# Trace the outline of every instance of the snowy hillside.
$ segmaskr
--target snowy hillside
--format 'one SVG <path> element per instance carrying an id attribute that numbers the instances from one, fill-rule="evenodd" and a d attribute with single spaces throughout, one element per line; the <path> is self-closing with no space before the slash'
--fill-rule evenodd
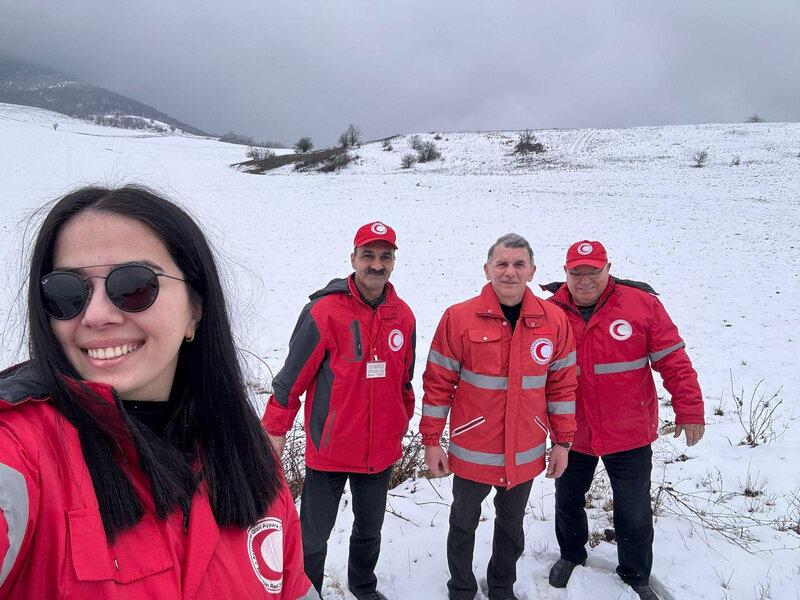
<path id="1" fill-rule="evenodd" d="M 334 277 L 348 273 L 353 234 L 360 225 L 380 218 L 397 230 L 399 251 L 392 281 L 415 312 L 418 324 L 416 391 L 421 399 L 421 377 L 433 332 L 445 307 L 476 294 L 485 281 L 482 269 L 488 247 L 499 236 L 512 230 L 529 238 L 536 256 L 535 284 L 563 279 L 564 253 L 571 243 L 584 238 L 601 240 L 608 249 L 614 275 L 650 282 L 680 329 L 706 395 L 707 437 L 692 449 L 666 435 L 655 444 L 653 495 L 661 488 L 656 526 L 654 586 L 665 598 L 797 599 L 800 586 L 800 401 L 800 156 L 800 123 L 729 124 L 599 130 L 554 130 L 534 132 L 548 152 L 522 161 L 512 153 L 518 132 L 444 133 L 436 141 L 443 159 L 401 170 L 400 157 L 409 151 L 407 135 L 392 139 L 392 152 L 373 142 L 353 151 L 360 159 L 336 174 L 298 174 L 287 167 L 261 175 L 248 175 L 228 166 L 244 160 L 246 148 L 199 137 L 146 134 L 101 127 L 38 109 L 0 104 L 0 245 L 7 283 L 0 306 L 2 364 L 25 358 L 21 340 L 23 250 L 38 218 L 33 211 L 72 188 L 86 183 L 144 183 L 177 200 L 199 218 L 219 252 L 241 346 L 264 358 L 269 369 L 253 360 L 253 369 L 265 384 L 282 363 L 295 320 L 308 295 Z M 422 479 L 391 490 L 379 567 L 379 587 L 390 599 L 446 599 L 447 564 L 444 554 L 451 480 L 429 481 Z M 617 547 L 603 540 L 591 551 L 587 568 L 576 570 L 567 590 L 547 589 L 546 573 L 559 553 L 553 529 L 553 483 L 537 478 L 530 499 L 525 552 L 518 566 L 517 596 L 524 599 L 634 598 L 614 574 Z M 758 382 L 757 398 L 779 392 L 771 442 L 753 448 L 738 444 L 745 434 L 738 420 L 732 393 L 744 390 L 744 412 Z M 325 598 L 346 598 L 346 553 L 351 515 L 344 507 L 329 547 L 328 570 L 335 583 L 326 588 Z M 491 522 L 479 525 L 474 565 L 481 579 L 490 553 Z M 610 515 L 602 509 L 608 491 L 598 484 L 589 527 L 601 537 Z M 692 154 L 708 149 L 707 167 L 692 168 Z M 491 520 L 493 506 L 486 501 L 483 514 Z M 662 408 L 662 420 L 674 418 L 669 407 Z"/>

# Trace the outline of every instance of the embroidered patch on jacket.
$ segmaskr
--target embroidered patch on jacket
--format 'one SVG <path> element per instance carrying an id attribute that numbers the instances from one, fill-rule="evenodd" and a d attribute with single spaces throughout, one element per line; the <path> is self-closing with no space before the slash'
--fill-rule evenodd
<path id="1" fill-rule="evenodd" d="M 619 319 L 612 322 L 609 328 L 610 335 L 614 338 L 621 341 L 626 340 L 632 336 L 632 327 L 630 323 L 623 319 Z"/>
<path id="2" fill-rule="evenodd" d="M 278 594 L 282 591 L 283 577 L 283 537 L 281 520 L 274 517 L 269 517 L 259 521 L 248 530 L 248 553 L 256 575 L 268 593 Z"/>
<path id="3" fill-rule="evenodd" d="M 388 340 L 389 347 L 394 351 L 398 351 L 402 348 L 404 341 L 404 337 L 402 332 L 399 329 L 395 329 L 390 332 Z"/>
<path id="4" fill-rule="evenodd" d="M 589 243 L 583 243 L 577 248 L 577 252 L 581 255 L 590 255 L 593 250 L 593 246 Z"/>
<path id="5" fill-rule="evenodd" d="M 553 345 L 552 341 L 546 338 L 539 338 L 534 341 L 531 346 L 530 351 L 533 360 L 540 364 L 545 364 L 549 363 L 552 356 L 553 349 Z"/>

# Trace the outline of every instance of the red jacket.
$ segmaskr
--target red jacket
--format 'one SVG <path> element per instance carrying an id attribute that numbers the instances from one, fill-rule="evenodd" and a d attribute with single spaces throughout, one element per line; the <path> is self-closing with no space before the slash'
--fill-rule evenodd
<path id="1" fill-rule="evenodd" d="M 576 412 L 577 426 L 573 448 L 586 454 L 601 455 L 637 448 L 652 443 L 658 436 L 658 400 L 651 367 L 661 374 L 665 388 L 671 395 L 677 424 L 704 424 L 703 400 L 696 374 L 684 349 L 685 344 L 661 303 L 646 285 L 609 278 L 609 283 L 598 301 L 595 311 L 588 323 L 584 322 L 565 284 L 561 285 L 549 300 L 563 309 L 571 323 L 577 346 L 579 371 Z"/>
<path id="2" fill-rule="evenodd" d="M 479 296 L 446 309 L 435 333 L 423 379 L 424 397 L 420 428 L 424 445 L 438 445 L 449 413 L 450 417 L 449 461 L 451 470 L 459 476 L 470 480 L 509 488 L 533 478 L 545 469 L 545 450 L 548 428 L 554 441 L 570 441 L 576 428 L 574 419 L 576 378 L 575 349 L 569 323 L 562 312 L 547 304 L 526 288 L 519 318 L 512 334 L 491 284 L 487 284 Z"/>
<path id="3" fill-rule="evenodd" d="M 145 475 L 132 466 L 133 483 L 143 500 L 145 516 L 137 526 L 120 534 L 112 547 L 106 539 L 91 478 L 85 463 L 76 430 L 51 404 L 31 380 L 18 373 L 0 381 L 0 599 L 131 600 L 173 599 L 177 600 L 236 599 L 290 600 L 320 598 L 304 574 L 299 522 L 291 496 L 286 486 L 262 520 L 248 530 L 233 528 L 220 529 L 215 522 L 206 493 L 195 493 L 189 516 L 188 535 L 183 532 L 183 515 L 179 510 L 163 521 L 156 516 Z M 86 384 L 113 403 L 110 388 L 101 384 Z"/>
<path id="4" fill-rule="evenodd" d="M 290 340 L 289 354 L 283 367 L 273 380 L 274 394 L 270 397 L 263 420 L 266 431 L 272 435 L 283 435 L 290 429 L 300 406 L 300 396 L 305 393 L 306 464 L 316 470 L 367 473 L 383 471 L 401 457 L 401 443 L 414 409 L 414 395 L 411 383 L 414 368 L 415 322 L 411 310 L 396 294 L 392 285 L 387 282 L 385 300 L 375 311 L 362 300 L 351 275 L 348 279 L 336 279 L 310 297 L 311 301 L 302 311 Z M 367 378 L 368 363 L 375 363 L 385 363 L 385 376 Z"/>

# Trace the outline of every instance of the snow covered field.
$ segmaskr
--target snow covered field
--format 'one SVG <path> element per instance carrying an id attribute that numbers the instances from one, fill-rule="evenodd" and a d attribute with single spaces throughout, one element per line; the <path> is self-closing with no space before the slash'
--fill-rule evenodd
<path id="1" fill-rule="evenodd" d="M 43 110 L 0 104 L 0 244 L 7 285 L 0 291 L 1 353 L 5 365 L 25 357 L 21 334 L 24 236 L 38 222 L 32 211 L 80 184 L 142 182 L 177 200 L 199 218 L 219 252 L 241 346 L 264 358 L 272 371 L 280 369 L 294 322 L 309 293 L 348 271 L 353 234 L 359 225 L 380 218 L 397 230 L 399 249 L 393 282 L 418 319 L 417 395 L 433 330 L 445 307 L 476 294 L 484 282 L 482 268 L 488 247 L 499 236 L 513 230 L 531 240 L 538 269 L 533 283 L 561 280 L 565 249 L 577 239 L 599 239 L 607 246 L 614 274 L 651 283 L 682 332 L 706 396 L 707 437 L 692 449 L 666 435 L 657 442 L 652 489 L 664 488 L 657 517 L 653 585 L 665 598 L 800 599 L 800 377 L 797 370 L 800 340 L 800 123 L 727 124 L 599 130 L 551 130 L 534 132 L 549 151 L 522 162 L 511 153 L 517 132 L 442 133 L 438 144 L 444 159 L 405 170 L 398 168 L 409 143 L 404 135 L 393 140 L 391 153 L 375 143 L 358 148 L 359 161 L 336 175 L 296 174 L 289 167 L 260 176 L 242 174 L 228 165 L 245 159 L 246 148 L 188 135 L 159 135 L 105 128 Z M 379 587 L 390 599 L 446 599 L 447 566 L 444 554 L 451 480 L 429 481 L 412 481 L 391 491 L 379 568 Z M 517 595 L 521 598 L 634 598 L 614 573 L 616 546 L 603 540 L 591 551 L 587 568 L 576 569 L 566 591 L 547 588 L 546 573 L 559 552 L 553 530 L 553 485 L 539 478 L 533 486 L 526 523 L 526 550 L 518 565 Z M 744 436 L 732 398 L 731 376 L 736 394 L 743 389 L 745 404 L 761 379 L 756 399 L 780 391 L 772 441 L 754 448 L 737 445 Z M 327 598 L 345 598 L 347 537 L 351 521 L 349 506 L 343 509 L 329 547 Z M 490 551 L 492 506 L 487 500 L 475 549 L 476 572 L 483 578 Z M 598 506 L 590 511 L 590 529 L 601 534 L 609 525 L 600 484 Z M 692 169 L 692 153 L 708 148 L 708 166 Z M 672 419 L 671 409 L 664 407 L 661 418 Z M 269 381 L 266 367 L 255 375 Z"/>

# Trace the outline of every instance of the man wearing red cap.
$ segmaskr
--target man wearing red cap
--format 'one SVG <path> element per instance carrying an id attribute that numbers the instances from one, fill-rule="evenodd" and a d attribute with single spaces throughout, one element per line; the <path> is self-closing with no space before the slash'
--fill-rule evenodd
<path id="1" fill-rule="evenodd" d="M 300 396 L 305 393 L 306 471 L 300 514 L 306 574 L 321 595 L 328 537 L 334 525 L 343 488 L 349 478 L 353 500 L 354 523 L 350 539 L 348 574 L 349 589 L 358 600 L 379 600 L 385 597 L 376 590 L 377 580 L 374 571 L 380 553 L 380 538 L 392 465 L 402 456 L 401 443 L 414 409 L 413 376 L 415 340 L 415 322 L 413 314 L 388 281 L 395 264 L 396 232 L 380 221 L 363 225 L 355 235 L 351 264 L 354 271 L 348 278 L 332 280 L 325 288 L 311 295 L 299 318 L 290 341 L 289 354 L 281 371 L 275 376 L 263 423 L 279 455 L 283 452 L 287 434 L 300 407 Z"/>
<path id="2" fill-rule="evenodd" d="M 649 583 L 652 560 L 653 529 L 650 490 L 652 459 L 651 443 L 658 437 L 658 399 L 651 369 L 660 372 L 665 387 L 671 395 L 676 418 L 675 438 L 683 431 L 688 447 L 696 444 L 704 435 L 704 406 L 698 379 L 677 330 L 650 285 L 611 277 L 606 250 L 600 242 L 583 240 L 569 247 L 564 268 L 568 281 L 541 286 L 555 294 L 548 300 L 561 307 L 571 323 L 577 347 L 578 383 L 576 410 L 577 427 L 567 469 L 556 482 L 556 531 L 561 557 L 550 570 L 550 584 L 565 588 L 573 569 L 587 560 L 588 525 L 585 510 L 585 494 L 589 490 L 599 458 L 603 459 L 613 490 L 614 522 L 618 551 L 617 573 L 642 599 L 658 600 Z"/>
<path id="3" fill-rule="evenodd" d="M 533 478 L 547 468 L 547 478 L 559 478 L 567 464 L 568 452 L 575 428 L 576 353 L 568 319 L 560 310 L 535 296 L 528 286 L 536 269 L 530 244 L 522 237 L 513 233 L 502 236 L 489 250 L 484 269 L 487 281 L 479 296 L 447 308 L 436 330 L 423 379 L 424 395 L 420 429 L 426 449 L 426 463 L 436 478 L 454 473 L 447 550 L 450 578 L 447 585 L 450 600 L 473 600 L 478 588 L 472 565 L 475 534 L 481 512 L 481 504 L 494 486 L 496 511 L 491 558 L 487 570 L 489 600 L 515 600 L 516 564 L 524 549 L 523 520 Z M 447 454 L 439 443 L 449 415 L 450 439 Z M 545 457 L 548 434 L 553 443 L 547 465 Z"/>

